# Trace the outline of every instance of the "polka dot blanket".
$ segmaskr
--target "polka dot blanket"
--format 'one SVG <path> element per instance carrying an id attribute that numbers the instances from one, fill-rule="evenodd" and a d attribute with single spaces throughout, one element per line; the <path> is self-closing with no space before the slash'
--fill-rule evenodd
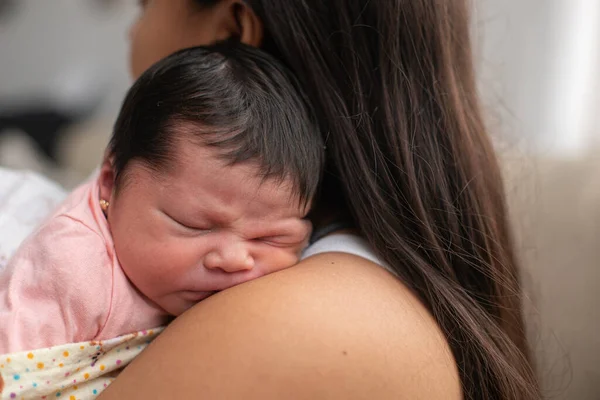
<path id="1" fill-rule="evenodd" d="M 69 344 L 0 356 L 0 399 L 54 399 L 61 398 L 71 400 L 95 399 L 112 382 L 122 369 L 144 350 L 147 345 L 164 329 L 157 328 L 103 341 L 95 341 Z"/>

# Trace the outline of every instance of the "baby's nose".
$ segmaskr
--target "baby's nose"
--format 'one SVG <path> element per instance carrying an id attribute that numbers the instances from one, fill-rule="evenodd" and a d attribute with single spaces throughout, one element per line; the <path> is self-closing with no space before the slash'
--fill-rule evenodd
<path id="1" fill-rule="evenodd" d="M 220 269 L 226 272 L 231 273 L 246 270 L 251 270 L 254 266 L 254 260 L 245 247 L 241 244 L 228 244 L 230 245 L 221 246 L 207 254 L 204 259 L 204 267 L 211 269 Z"/>

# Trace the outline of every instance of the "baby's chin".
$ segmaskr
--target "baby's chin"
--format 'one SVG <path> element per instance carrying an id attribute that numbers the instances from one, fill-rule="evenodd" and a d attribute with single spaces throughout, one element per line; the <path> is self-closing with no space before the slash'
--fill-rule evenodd
<path id="1" fill-rule="evenodd" d="M 179 316 L 199 302 L 211 296 L 217 292 L 213 291 L 204 291 L 200 292 L 192 291 L 180 291 L 182 292 L 175 293 L 163 299 L 159 302 L 159 306 L 169 314 L 173 316 Z"/>

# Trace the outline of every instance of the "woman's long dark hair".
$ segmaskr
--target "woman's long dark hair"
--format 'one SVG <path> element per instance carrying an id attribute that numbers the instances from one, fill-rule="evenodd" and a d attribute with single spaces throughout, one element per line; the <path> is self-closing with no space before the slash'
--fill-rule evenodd
<path id="1" fill-rule="evenodd" d="M 448 339 L 459 369 L 465 399 L 539 399 L 539 390 L 531 365 L 524 329 L 520 293 L 519 271 L 508 226 L 502 181 L 495 155 L 485 129 L 478 100 L 469 35 L 469 2 L 465 0 L 246 0 L 265 25 L 266 37 L 264 48 L 289 66 L 303 84 L 318 114 L 327 144 L 328 166 L 319 207 L 324 214 L 344 207 L 378 254 L 393 267 L 400 279 L 414 291 L 428 307 Z"/>

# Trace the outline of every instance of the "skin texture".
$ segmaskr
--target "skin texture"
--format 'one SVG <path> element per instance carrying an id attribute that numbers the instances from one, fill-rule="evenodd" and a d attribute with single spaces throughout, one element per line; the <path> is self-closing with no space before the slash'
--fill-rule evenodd
<path id="1" fill-rule="evenodd" d="M 293 267 L 234 287 L 206 299 L 175 320 L 157 340 L 134 361 L 102 395 L 99 399 L 162 399 L 166 398 L 247 399 L 458 399 L 462 397 L 457 367 L 444 337 L 426 309 L 404 284 L 381 268 L 359 257 L 338 253 L 325 253 L 302 261 Z M 132 70 L 135 76 L 163 55 L 166 48 L 205 44 L 234 34 L 247 44 L 259 45 L 262 39 L 261 22 L 242 2 L 223 0 L 214 9 L 191 14 L 187 0 L 149 0 L 132 35 Z M 152 38 L 136 36 L 151 31 L 154 26 L 163 33 Z M 187 18 L 198 18 L 197 25 L 182 30 Z"/>
<path id="2" fill-rule="evenodd" d="M 116 191 L 109 161 L 104 163 L 100 178 L 100 197 L 110 201 L 107 217 L 121 267 L 138 290 L 171 315 L 179 315 L 199 301 L 216 292 L 291 266 L 298 262 L 300 252 L 307 242 L 310 231 L 310 223 L 302 219 L 307 211 L 293 196 L 290 184 L 273 180 L 262 181 L 255 167 L 250 164 L 227 165 L 217 157 L 216 151 L 184 140 L 176 142 L 174 152 L 179 156 L 165 172 L 151 171 L 140 162 L 133 162 L 126 168 L 124 180 Z"/>
<path id="3" fill-rule="evenodd" d="M 439 331 L 427 312 L 405 287 L 381 268 L 355 256 L 337 253 L 331 253 L 313 257 L 290 269 L 238 286 L 207 299 L 176 320 L 102 395 L 101 399 L 138 399 L 187 398 L 226 399 L 338 399 L 460 399 L 460 392 L 454 362 Z"/>
<path id="4" fill-rule="evenodd" d="M 136 78 L 157 61 L 174 52 L 183 48 L 210 44 L 216 41 L 227 39 L 232 35 L 239 36 L 243 42 L 250 45 L 259 46 L 262 40 L 262 25 L 253 13 L 239 1 L 225 0 L 216 6 L 209 9 L 198 9 L 187 0 L 143 0 L 138 18 L 130 28 L 130 67 L 131 75 Z"/>

